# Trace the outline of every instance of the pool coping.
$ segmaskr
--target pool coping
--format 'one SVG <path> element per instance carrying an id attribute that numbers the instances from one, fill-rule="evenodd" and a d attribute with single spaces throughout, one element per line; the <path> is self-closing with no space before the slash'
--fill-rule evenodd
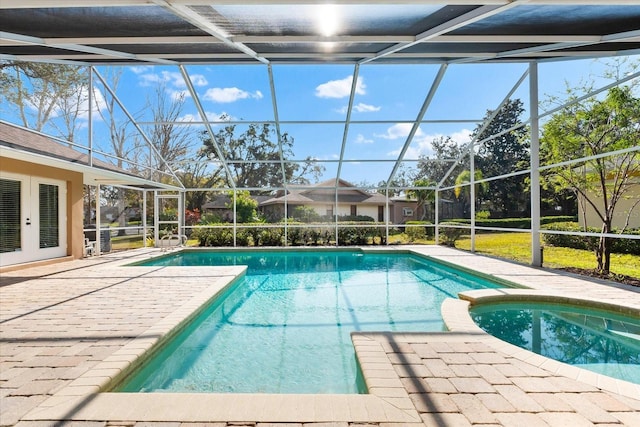
<path id="1" fill-rule="evenodd" d="M 66 420 L 100 421 L 112 420 L 205 422 L 203 421 L 268 422 L 343 422 L 379 423 L 383 422 L 422 425 L 420 416 L 401 382 L 398 374 L 375 333 L 352 333 L 352 342 L 370 394 L 294 394 L 122 393 L 104 392 L 108 387 L 145 360 L 142 355 L 150 356 L 149 351 L 161 340 L 168 339 L 199 312 L 205 304 L 229 286 L 247 270 L 245 266 L 224 267 L 224 278 L 178 308 L 172 313 L 36 407 L 23 417 L 23 421 Z M 501 341 L 479 329 L 471 319 L 468 312 L 469 301 L 447 299 L 442 307 L 443 320 L 450 330 L 452 341 L 461 338 L 488 343 L 497 349 L 553 372 L 593 384 L 600 388 L 635 398 L 640 394 L 638 390 L 617 384 L 618 380 L 603 376 L 607 381 L 582 375 L 555 365 L 569 366 L 538 356 L 544 360 L 533 358 L 531 353 Z M 425 257 L 458 268 L 462 266 L 443 261 L 408 248 L 369 248 L 362 252 L 395 253 L 409 253 Z M 114 264 L 113 267 L 122 267 L 144 259 L 165 255 L 166 250 L 135 256 Z M 434 336 L 444 340 L 447 332 L 419 334 L 426 340 Z M 516 287 L 524 286 L 500 278 Z M 214 271 L 221 267 L 202 267 Z M 521 289 L 508 289 L 517 292 L 529 292 Z M 490 274 L 482 273 L 487 277 L 497 278 Z M 393 333 L 399 337 L 409 334 Z M 308 250 L 324 250 L 315 247 Z"/>
<path id="2" fill-rule="evenodd" d="M 529 302 L 542 302 L 562 304 L 569 304 L 613 311 L 622 314 L 640 316 L 640 308 L 629 305 L 615 304 L 597 300 L 587 297 L 570 297 L 560 293 L 540 290 L 502 288 L 467 291 L 458 294 L 459 299 L 448 298 L 444 302 L 441 310 L 444 322 L 450 332 L 473 334 L 486 344 L 498 351 L 552 373 L 585 383 L 601 389 L 636 399 L 640 396 L 640 385 L 611 377 L 564 363 L 535 353 L 504 341 L 484 331 L 472 319 L 469 310 L 474 305 L 524 301 Z"/>

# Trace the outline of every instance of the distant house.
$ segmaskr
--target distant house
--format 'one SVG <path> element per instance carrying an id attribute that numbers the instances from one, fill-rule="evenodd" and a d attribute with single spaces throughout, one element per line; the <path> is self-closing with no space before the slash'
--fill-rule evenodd
<path id="1" fill-rule="evenodd" d="M 418 207 L 418 203 L 417 200 L 409 198 L 405 195 L 401 194 L 390 199 L 390 222 L 394 224 L 403 224 L 409 221 L 414 221 L 422 219 L 422 210 L 426 207 L 422 206 Z"/>
<path id="2" fill-rule="evenodd" d="M 336 180 L 332 179 L 315 184 L 289 186 L 286 191 L 280 190 L 273 196 L 258 195 L 251 197 L 258 202 L 258 211 L 271 221 L 277 221 L 284 218 L 285 204 L 288 218 L 293 218 L 297 207 L 304 207 L 311 208 L 319 218 L 332 221 L 336 215 L 340 217 L 350 217 L 363 216 L 370 217 L 373 221 L 384 222 L 388 219 L 390 224 L 404 224 L 409 221 L 414 221 L 424 219 L 433 220 L 434 213 L 432 204 L 419 207 L 417 200 L 401 195 L 389 198 L 387 214 L 387 198 L 382 194 L 365 191 L 344 180 L 338 180 L 337 191 L 336 195 Z M 202 206 L 200 211 L 204 214 L 216 214 L 222 221 L 233 222 L 232 198 L 227 194 L 220 194 Z M 440 212 L 441 218 L 454 218 L 455 203 L 448 200 L 440 199 Z M 426 215 L 422 214 L 426 209 Z"/>
<path id="3" fill-rule="evenodd" d="M 435 202 L 427 203 L 426 205 L 418 206 L 418 201 L 403 194 L 390 198 L 390 222 L 394 224 L 403 224 L 409 221 L 418 221 L 423 220 L 430 221 L 434 221 L 435 215 L 434 208 Z M 439 198 L 439 212 L 440 220 L 455 218 L 462 215 L 457 214 L 456 203 L 450 200 Z"/>
<path id="4" fill-rule="evenodd" d="M 282 190 L 274 197 L 260 203 L 260 210 L 269 218 L 283 218 L 285 210 L 285 201 L 287 206 L 287 214 L 290 218 L 295 208 L 301 206 L 312 208 L 321 217 L 348 216 L 368 216 L 379 222 L 385 222 L 387 217 L 385 213 L 387 201 L 385 196 L 378 193 L 371 193 L 357 188 L 352 184 L 341 179 L 337 181 L 337 187 L 335 178 L 314 185 L 292 186 L 288 188 L 286 194 Z"/>
<path id="5" fill-rule="evenodd" d="M 232 197 L 227 194 L 221 194 L 216 196 L 206 203 L 201 206 L 201 214 L 213 214 L 220 218 L 221 221 L 226 222 L 233 222 L 233 210 Z M 251 197 L 259 204 L 264 201 L 272 198 L 272 196 L 266 195 L 257 195 Z"/>

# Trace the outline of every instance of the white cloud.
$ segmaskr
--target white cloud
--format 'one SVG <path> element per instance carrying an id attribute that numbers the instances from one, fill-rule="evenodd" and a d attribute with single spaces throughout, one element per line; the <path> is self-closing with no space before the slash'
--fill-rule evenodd
<path id="1" fill-rule="evenodd" d="M 187 87 L 186 86 L 184 79 L 181 73 L 177 72 L 162 71 L 161 73 L 157 73 L 145 72 L 153 69 L 150 67 L 135 67 L 134 72 L 139 75 L 140 85 L 145 87 L 157 84 L 165 84 L 170 87 L 181 88 Z M 206 86 L 208 82 L 205 76 L 200 74 L 194 74 L 190 76 L 192 84 L 197 87 Z"/>
<path id="2" fill-rule="evenodd" d="M 189 75 L 193 85 L 198 87 L 205 86 L 209 83 L 208 82 L 205 77 L 205 76 L 198 74 Z"/>
<path id="3" fill-rule="evenodd" d="M 381 107 L 379 106 L 375 106 L 362 103 L 360 103 L 356 105 L 352 108 L 357 112 L 375 112 L 380 111 Z"/>
<path id="4" fill-rule="evenodd" d="M 421 156 L 432 155 L 433 153 L 431 144 L 434 139 L 445 137 L 449 137 L 459 145 L 467 143 L 471 140 L 472 131 L 467 129 L 463 129 L 448 135 L 440 134 L 434 134 L 426 135 L 420 132 L 420 135 L 416 134 L 410 146 L 405 153 L 404 158 L 407 159 L 417 159 Z M 401 150 L 397 149 L 388 153 L 389 156 L 398 156 Z"/>
<path id="5" fill-rule="evenodd" d="M 353 105 L 352 111 L 359 112 L 374 112 L 379 111 L 382 107 L 370 105 L 362 103 L 360 103 L 354 106 Z M 341 114 L 346 114 L 348 110 L 348 106 L 343 106 L 342 108 L 334 110 L 337 112 Z"/>
<path id="6" fill-rule="evenodd" d="M 374 136 L 385 139 L 394 140 L 401 138 L 406 138 L 409 134 L 413 126 L 413 123 L 397 123 L 387 129 L 386 133 L 382 134 L 375 134 Z M 418 128 L 414 137 L 414 139 L 420 137 L 424 135 L 421 129 L 422 128 Z"/>
<path id="7" fill-rule="evenodd" d="M 367 139 L 364 135 L 360 134 L 358 134 L 355 141 L 356 144 L 371 144 L 375 141 L 371 139 Z"/>
<path id="8" fill-rule="evenodd" d="M 232 121 L 237 119 L 231 116 L 225 112 L 220 113 L 212 112 L 205 112 L 208 120 L 213 123 L 219 123 L 230 120 Z M 202 120 L 199 114 L 186 114 L 178 118 L 177 121 L 186 122 L 201 122 Z M 225 120 L 222 119 L 224 116 Z"/>
<path id="9" fill-rule="evenodd" d="M 350 94 L 353 76 L 347 76 L 346 78 L 339 80 L 334 80 L 321 84 L 316 87 L 315 96 L 322 98 L 343 98 L 349 96 Z M 358 77 L 356 84 L 356 93 L 360 95 L 366 94 L 366 86 L 361 77 Z"/>
<path id="10" fill-rule="evenodd" d="M 177 121 L 182 122 L 193 122 L 200 121 L 200 116 L 195 114 L 186 114 L 182 116 L 177 118 Z"/>
<path id="11" fill-rule="evenodd" d="M 180 73 L 163 71 L 159 74 L 155 73 L 149 73 L 139 74 L 140 85 L 146 87 L 155 85 L 161 83 L 168 83 L 174 86 L 184 86 L 184 82 Z"/>
<path id="12" fill-rule="evenodd" d="M 133 66 L 128 68 L 130 70 L 136 74 L 140 74 L 144 73 L 153 68 L 152 66 Z"/>
<path id="13" fill-rule="evenodd" d="M 254 99 L 262 99 L 263 97 L 262 93 L 259 91 L 252 93 L 243 90 L 236 87 L 229 88 L 211 88 L 207 89 L 203 98 L 206 100 L 221 103 L 228 103 L 235 102 L 241 99 L 253 98 Z"/>

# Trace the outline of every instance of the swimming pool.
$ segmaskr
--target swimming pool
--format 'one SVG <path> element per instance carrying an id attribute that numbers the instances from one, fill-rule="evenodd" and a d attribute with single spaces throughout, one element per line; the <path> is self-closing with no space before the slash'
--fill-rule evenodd
<path id="1" fill-rule="evenodd" d="M 505 341 L 549 358 L 612 377 L 640 384 L 640 318 L 633 316 L 620 314 L 591 307 L 545 302 L 519 302 L 515 303 L 496 303 L 482 304 L 472 307 L 469 311 L 475 323 L 487 332 Z"/>
<path id="2" fill-rule="evenodd" d="M 358 251 L 218 251 L 184 251 L 172 256 L 159 258 L 143 265 L 248 265 L 246 276 L 229 288 L 122 386 L 119 391 L 308 393 L 365 393 L 350 337 L 351 331 L 443 331 L 444 326 L 440 311 L 442 301 L 464 290 L 496 288 L 500 285 L 415 255 L 392 253 L 365 253 Z"/>

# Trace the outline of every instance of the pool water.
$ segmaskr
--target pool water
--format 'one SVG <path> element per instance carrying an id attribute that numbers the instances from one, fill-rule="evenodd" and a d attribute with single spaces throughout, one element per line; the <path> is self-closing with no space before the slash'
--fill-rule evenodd
<path id="1" fill-rule="evenodd" d="M 402 254 L 374 254 L 351 251 L 285 252 L 206 252 L 194 251 L 167 258 L 159 258 L 153 265 L 248 265 L 247 274 L 220 297 L 200 316 L 121 387 L 120 391 L 296 393 L 365 393 L 350 336 L 351 331 L 438 331 L 445 330 L 439 307 L 446 297 L 455 297 L 461 291 L 500 286 L 479 278 L 417 256 Z"/>
<path id="2" fill-rule="evenodd" d="M 622 315 L 592 308 L 546 303 L 507 303 L 480 305 L 471 309 L 470 313 L 475 322 L 487 332 L 507 342 L 550 358 L 612 377 L 640 384 L 640 318 Z"/>

